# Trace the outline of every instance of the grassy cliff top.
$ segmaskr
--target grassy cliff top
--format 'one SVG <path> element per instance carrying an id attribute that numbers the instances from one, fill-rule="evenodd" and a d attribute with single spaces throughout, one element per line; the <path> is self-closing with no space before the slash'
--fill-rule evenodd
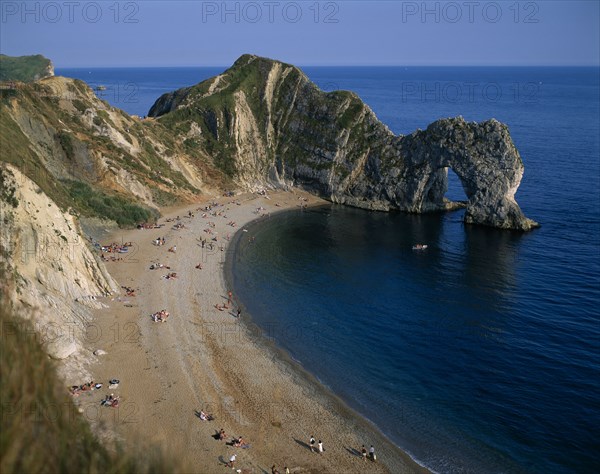
<path id="1" fill-rule="evenodd" d="M 53 66 L 50 60 L 41 55 L 37 55 L 14 57 L 0 54 L 0 81 L 13 81 L 30 82 L 53 75 Z"/>

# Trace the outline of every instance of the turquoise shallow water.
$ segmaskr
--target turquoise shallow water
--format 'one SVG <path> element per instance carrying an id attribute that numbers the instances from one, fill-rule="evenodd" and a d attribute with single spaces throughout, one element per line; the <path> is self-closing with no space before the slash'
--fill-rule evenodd
<path id="1" fill-rule="evenodd" d="M 542 228 L 524 235 L 462 225 L 462 212 L 441 215 L 417 216 L 372 213 L 334 206 L 278 216 L 251 228 L 255 243 L 242 239 L 234 264 L 235 290 L 257 323 L 298 361 L 421 462 L 442 472 L 597 472 L 600 468 L 597 428 L 600 423 L 600 315 L 600 215 L 599 76 L 596 68 L 305 68 L 308 75 L 324 89 L 354 89 L 395 133 L 409 133 L 441 117 L 460 115 L 471 121 L 493 117 L 507 123 L 525 164 L 525 174 L 516 198 L 528 216 L 542 223 Z M 106 94 L 104 98 L 132 113 L 144 115 L 159 94 L 218 74 L 218 69 L 117 69 L 57 71 L 118 89 L 129 82 L 136 84 L 134 103 Z M 464 196 L 457 180 L 450 181 L 449 197 L 458 199 Z M 427 252 L 415 253 L 410 249 L 416 241 L 429 244 Z"/>

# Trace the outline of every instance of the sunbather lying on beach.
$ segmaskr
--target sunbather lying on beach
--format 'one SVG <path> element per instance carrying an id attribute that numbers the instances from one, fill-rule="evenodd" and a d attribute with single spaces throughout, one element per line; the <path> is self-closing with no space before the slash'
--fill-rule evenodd
<path id="1" fill-rule="evenodd" d="M 217 309 L 220 311 L 224 311 L 230 308 L 229 307 L 227 304 L 225 304 L 219 305 L 221 304 L 216 304 L 215 307 Z"/>
<path id="2" fill-rule="evenodd" d="M 158 269 L 163 268 L 169 269 L 172 267 L 159 263 L 152 263 L 149 268 L 150 268 L 150 270 Z"/>
<path id="3" fill-rule="evenodd" d="M 74 396 L 78 396 L 81 392 L 91 391 L 97 388 L 101 388 L 103 384 L 95 384 L 93 380 L 89 382 L 78 386 L 71 386 L 69 390 L 70 394 Z"/>
<path id="4" fill-rule="evenodd" d="M 155 229 L 160 228 L 165 224 L 160 224 L 160 225 L 157 223 L 152 224 L 146 223 L 140 223 L 142 224 L 138 224 L 137 228 L 140 229 Z"/>
<path id="5" fill-rule="evenodd" d="M 136 290 L 130 287 L 122 286 L 126 293 L 126 296 L 133 297 L 137 296 L 136 295 Z"/>
<path id="6" fill-rule="evenodd" d="M 244 440 L 242 436 L 237 437 L 239 438 L 234 438 L 232 441 L 232 445 L 233 447 L 237 447 L 245 449 L 250 448 L 250 445 Z"/>
<path id="7" fill-rule="evenodd" d="M 194 267 L 197 269 L 201 269 L 203 268 L 201 263 L 198 264 Z"/>
<path id="8" fill-rule="evenodd" d="M 165 275 L 162 277 L 168 280 L 172 279 L 176 279 L 177 278 L 177 274 L 176 272 L 172 272 Z"/>
<path id="9" fill-rule="evenodd" d="M 166 309 L 164 309 L 160 311 L 152 314 L 151 317 L 154 322 L 166 322 L 166 321 L 170 314 Z"/>
<path id="10" fill-rule="evenodd" d="M 198 417 L 203 421 L 212 421 L 214 420 L 214 416 L 212 414 L 208 414 L 206 413 L 202 410 L 199 411 Z"/>

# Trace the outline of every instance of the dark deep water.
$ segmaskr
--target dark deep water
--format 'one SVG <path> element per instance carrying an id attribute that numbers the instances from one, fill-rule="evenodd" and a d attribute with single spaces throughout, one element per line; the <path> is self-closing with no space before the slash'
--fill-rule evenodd
<path id="1" fill-rule="evenodd" d="M 542 228 L 526 234 L 463 226 L 462 212 L 423 216 L 372 213 L 335 206 L 279 215 L 250 228 L 256 239 L 251 245 L 244 235 L 234 263 L 235 291 L 259 325 L 266 329 L 294 358 L 425 465 L 442 472 L 599 472 L 598 427 L 600 423 L 600 215 L 599 76 L 597 68 L 303 68 L 323 90 L 348 89 L 357 92 L 395 133 L 408 133 L 442 117 L 462 115 L 468 120 L 483 120 L 492 117 L 507 123 L 525 164 L 525 174 L 516 198 L 527 216 L 542 223 Z M 180 69 L 112 69 L 62 70 L 57 73 L 108 86 L 103 98 L 129 112 L 144 115 L 160 93 L 195 83 L 220 72 L 219 68 Z M 461 186 L 452 178 L 448 197 L 462 199 Z M 118 92 L 131 82 L 135 92 L 127 103 Z M 413 243 L 429 244 L 426 252 L 412 252 Z"/>

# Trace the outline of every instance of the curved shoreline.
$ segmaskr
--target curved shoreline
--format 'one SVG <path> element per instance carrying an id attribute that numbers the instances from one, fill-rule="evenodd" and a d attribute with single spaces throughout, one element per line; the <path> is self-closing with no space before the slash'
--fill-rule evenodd
<path id="1" fill-rule="evenodd" d="M 290 370 L 297 373 L 306 383 L 313 386 L 320 397 L 328 398 L 334 403 L 336 411 L 343 417 L 354 420 L 358 420 L 358 423 L 364 424 L 368 430 L 374 430 L 390 444 L 400 452 L 401 456 L 406 457 L 415 465 L 429 473 L 433 472 L 407 452 L 397 445 L 368 417 L 349 405 L 347 401 L 333 391 L 325 382 L 320 380 L 296 359 L 281 345 L 277 341 L 275 337 L 270 337 L 262 327 L 257 323 L 241 300 L 237 305 L 243 308 L 243 317 L 241 321 L 251 334 L 257 334 L 258 339 L 263 345 L 265 351 L 274 354 L 276 360 Z M 267 217 L 260 217 L 250 221 L 240 228 L 231 239 L 223 271 L 224 285 L 236 294 L 234 280 L 236 257 L 239 251 L 239 246 L 245 231 L 251 232 L 253 228 L 257 228 L 267 219 L 287 214 L 303 212 L 297 209 L 283 209 L 272 213 Z M 311 209 L 332 205 L 334 203 L 326 202 L 310 206 Z M 385 460 L 381 460 L 382 464 L 386 464 Z"/>
<path id="2" fill-rule="evenodd" d="M 231 435 L 242 435 L 253 445 L 251 450 L 237 450 L 239 466 L 253 472 L 265 472 L 274 462 L 279 469 L 288 464 L 292 473 L 385 472 L 429 472 L 389 440 L 374 424 L 352 409 L 264 334 L 256 324 L 243 315 L 243 325 L 232 311 L 216 311 L 214 304 L 225 301 L 231 280 L 224 257 L 231 262 L 243 230 L 248 224 L 261 225 L 252 211 L 255 206 L 268 206 L 271 213 L 296 207 L 298 194 L 307 197 L 314 206 L 324 202 L 305 193 L 274 193 L 269 201 L 257 196 L 235 197 L 245 201 L 239 205 L 231 205 L 232 198 L 218 198 L 228 218 L 239 223 L 232 240 L 225 243 L 227 251 L 201 252 L 197 237 L 210 219 L 184 219 L 186 230 L 120 231 L 111 236 L 115 240 L 139 242 L 131 263 L 109 263 L 109 270 L 121 285 L 140 287 L 139 296 L 128 300 L 118 299 L 109 302 L 112 318 L 104 309 L 96 313 L 96 320 L 102 335 L 89 349 L 103 348 L 109 352 L 91 369 L 96 380 L 119 378 L 122 382 L 118 392 L 123 398 L 123 412 L 129 403 L 134 416 L 102 421 L 127 442 L 138 439 L 163 445 L 202 472 L 223 472 L 224 462 L 235 449 L 210 438 L 221 426 Z M 175 281 L 160 279 L 161 272 L 148 270 L 149 263 L 158 259 L 179 273 Z M 363 444 L 376 446 L 379 463 L 365 463 L 355 452 Z M 323 456 L 311 454 L 306 442 L 311 434 L 323 439 L 326 451 Z M 154 324 L 147 315 L 166 307 L 172 314 L 167 324 Z M 217 421 L 203 424 L 192 414 L 199 409 L 214 411 Z M 136 338 L 115 337 L 114 327 L 122 328 L 123 336 L 132 326 L 137 328 Z M 197 208 L 197 203 L 165 212 L 165 218 Z M 167 236 L 167 245 L 161 248 L 151 245 L 150 240 L 161 234 Z M 229 230 L 224 219 L 216 219 L 215 229 L 222 236 Z M 193 269 L 200 255 L 203 259 L 203 270 Z M 176 242 L 177 253 L 167 253 L 167 247 Z M 280 208 L 271 208 L 278 199 L 283 203 Z"/>

